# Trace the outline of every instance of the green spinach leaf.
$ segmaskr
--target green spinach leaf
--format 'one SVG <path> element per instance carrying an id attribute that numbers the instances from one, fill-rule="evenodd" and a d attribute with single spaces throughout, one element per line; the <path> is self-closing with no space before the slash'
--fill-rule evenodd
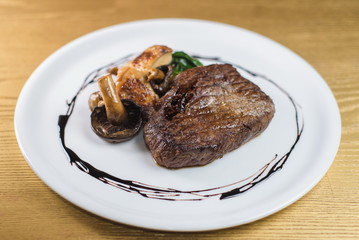
<path id="1" fill-rule="evenodd" d="M 181 51 L 177 52 L 174 52 L 172 55 L 172 63 L 170 64 L 174 65 L 173 77 L 174 76 L 175 76 L 179 74 L 179 73 L 188 69 L 200 66 L 203 66 L 203 64 L 198 60 Z"/>

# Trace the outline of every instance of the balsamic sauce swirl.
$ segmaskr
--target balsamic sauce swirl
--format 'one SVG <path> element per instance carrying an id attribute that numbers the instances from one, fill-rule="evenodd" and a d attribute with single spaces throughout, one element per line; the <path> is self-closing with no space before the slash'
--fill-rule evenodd
<path id="1" fill-rule="evenodd" d="M 300 118 L 299 106 L 290 95 L 290 94 L 281 87 L 275 82 L 264 75 L 253 72 L 237 64 L 230 63 L 217 57 L 192 56 L 195 58 L 223 63 L 228 63 L 245 72 L 252 76 L 266 81 L 270 83 L 284 94 L 288 99 L 293 107 L 295 112 L 296 130 L 296 137 L 287 153 L 282 156 L 277 155 L 260 169 L 252 175 L 246 178 L 227 185 L 207 189 L 193 190 L 189 191 L 163 187 L 155 186 L 132 180 L 124 179 L 109 174 L 98 169 L 82 159 L 70 148 L 66 145 L 65 138 L 65 131 L 67 123 L 73 112 L 77 98 L 82 91 L 90 84 L 94 83 L 98 77 L 113 67 L 119 66 L 127 62 L 135 54 L 130 54 L 91 72 L 85 79 L 83 83 L 71 101 L 67 102 L 68 107 L 65 115 L 59 115 L 58 121 L 59 133 L 61 144 L 66 154 L 71 165 L 75 165 L 78 169 L 103 182 L 104 183 L 130 193 L 135 193 L 147 198 L 174 201 L 197 201 L 206 199 L 212 197 L 219 197 L 220 200 L 231 198 L 247 191 L 268 178 L 274 173 L 282 169 L 301 137 L 304 127 L 304 122 L 302 117 Z"/>

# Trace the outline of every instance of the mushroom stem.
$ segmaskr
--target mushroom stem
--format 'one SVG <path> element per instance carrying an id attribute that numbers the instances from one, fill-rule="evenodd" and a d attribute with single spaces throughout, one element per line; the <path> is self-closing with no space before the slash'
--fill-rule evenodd
<path id="1" fill-rule="evenodd" d="M 123 123 L 127 121 L 127 113 L 116 91 L 116 87 L 111 75 L 112 74 L 107 74 L 98 79 L 98 85 L 105 105 L 107 118 L 111 123 L 115 125 Z"/>

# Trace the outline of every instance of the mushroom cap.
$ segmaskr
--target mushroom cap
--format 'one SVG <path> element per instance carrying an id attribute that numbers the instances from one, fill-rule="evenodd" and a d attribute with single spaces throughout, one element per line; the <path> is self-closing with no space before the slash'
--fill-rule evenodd
<path id="1" fill-rule="evenodd" d="M 106 110 L 104 106 L 97 107 L 92 111 L 91 118 L 91 125 L 94 132 L 105 140 L 112 143 L 118 143 L 130 140 L 138 133 L 142 126 L 142 113 L 141 108 L 137 104 L 130 100 L 121 100 L 128 114 L 128 118 L 126 122 L 114 125 L 107 119 Z"/>

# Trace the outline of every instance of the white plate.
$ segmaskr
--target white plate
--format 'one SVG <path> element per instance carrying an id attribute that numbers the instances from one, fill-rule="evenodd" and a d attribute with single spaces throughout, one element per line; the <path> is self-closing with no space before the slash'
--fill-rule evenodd
<path id="1" fill-rule="evenodd" d="M 134 22 L 113 26 L 91 33 L 69 43 L 47 58 L 34 72 L 25 84 L 18 101 L 15 114 L 15 130 L 20 147 L 28 163 L 44 182 L 63 197 L 78 206 L 100 216 L 118 222 L 151 229 L 174 231 L 198 231 L 218 229 L 244 224 L 265 217 L 282 209 L 297 200 L 310 190 L 324 175 L 333 161 L 340 141 L 341 127 L 339 111 L 334 98 L 326 83 L 314 69 L 300 57 L 274 41 L 252 32 L 236 27 L 208 21 L 183 19 L 160 19 Z M 89 85 L 79 95 L 72 115 L 67 125 L 65 138 L 67 146 L 75 151 L 81 158 L 95 167 L 116 177 L 166 189 L 167 198 L 177 199 L 189 198 L 189 201 L 169 201 L 148 197 L 103 183 L 70 164 L 60 142 L 57 122 L 59 115 L 65 114 L 68 107 L 65 102 L 72 99 L 89 73 L 94 70 L 130 53 L 137 53 L 154 44 L 164 44 L 174 49 L 204 56 L 217 56 L 226 61 L 235 63 L 271 79 L 273 83 L 259 76 L 253 76 L 239 69 L 242 74 L 257 84 L 274 100 L 277 111 L 271 123 L 263 134 L 235 151 L 204 167 L 170 170 L 157 166 L 145 146 L 141 134 L 131 141 L 116 145 L 107 143 L 98 138 L 90 129 L 87 102 L 88 95 L 97 88 L 95 84 Z M 284 156 L 294 144 L 297 138 L 297 126 L 300 130 L 304 123 L 304 130 L 283 168 L 249 190 L 227 199 L 220 199 L 221 193 L 235 189 L 242 183 L 237 182 L 254 174 L 278 154 L 278 158 Z M 168 188 L 184 191 L 200 191 L 216 187 L 213 197 L 205 197 L 191 193 L 168 196 Z M 297 108 L 298 127 L 296 121 L 295 108 Z M 295 102 L 291 102 L 287 94 L 293 98 Z"/>

